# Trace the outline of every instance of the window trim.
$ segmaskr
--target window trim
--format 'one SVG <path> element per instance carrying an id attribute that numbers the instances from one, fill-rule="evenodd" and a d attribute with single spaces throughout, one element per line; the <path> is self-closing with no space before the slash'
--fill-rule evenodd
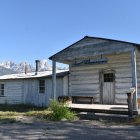
<path id="1" fill-rule="evenodd" d="M 0 83 L 0 97 L 4 97 L 5 95 L 5 84 L 4 83 Z M 3 85 L 3 89 L 2 87 Z M 3 93 L 2 94 L 2 92 L 3 92 Z"/>
<path id="2" fill-rule="evenodd" d="M 38 81 L 39 94 L 45 94 L 45 91 L 46 91 L 46 86 L 45 86 L 46 85 L 46 80 L 45 79 L 39 79 L 39 81 Z M 41 82 L 43 81 L 43 85 L 41 85 L 42 83 Z M 41 90 L 43 90 L 41 91 Z M 42 88 L 42 89 L 41 89 Z"/>
<path id="3" fill-rule="evenodd" d="M 115 77 L 114 73 L 110 72 L 111 73 L 105 73 L 103 74 L 104 82 L 114 82 L 115 81 Z"/>

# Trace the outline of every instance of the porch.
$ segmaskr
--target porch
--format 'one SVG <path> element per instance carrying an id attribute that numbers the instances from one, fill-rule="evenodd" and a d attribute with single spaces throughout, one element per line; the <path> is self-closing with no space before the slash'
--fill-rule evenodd
<path id="1" fill-rule="evenodd" d="M 56 62 L 67 64 L 69 65 L 68 89 L 68 96 L 72 97 L 73 96 L 95 96 L 91 100 L 92 105 L 80 104 L 72 104 L 68 106 L 74 110 L 90 112 L 98 112 L 126 114 L 134 112 L 138 112 L 138 104 L 137 102 L 138 98 L 137 94 L 138 94 L 137 80 L 136 57 L 137 49 L 135 45 L 130 43 L 99 38 L 91 37 L 84 37 L 83 39 L 73 44 L 67 48 L 59 52 L 51 57 L 50 58 L 53 62 L 53 77 L 52 75 L 53 83 L 52 90 L 53 98 L 56 99 Z M 129 111 L 128 112 L 127 99 L 127 93 L 130 93 L 130 88 L 135 88 L 135 93 L 133 97 L 130 101 Z M 103 105 L 105 104 L 119 104 L 117 105 Z M 125 107 L 120 104 L 126 104 Z M 132 102 L 133 99 L 133 104 Z"/>
<path id="2" fill-rule="evenodd" d="M 129 114 L 128 109 L 128 105 L 113 105 L 97 104 L 75 104 L 71 103 L 67 105 L 69 106 L 68 107 L 72 109 L 70 110 L 81 112 L 86 112 L 101 113 L 113 114 L 117 114 L 128 115 Z M 138 113 L 133 112 L 134 115 Z"/>

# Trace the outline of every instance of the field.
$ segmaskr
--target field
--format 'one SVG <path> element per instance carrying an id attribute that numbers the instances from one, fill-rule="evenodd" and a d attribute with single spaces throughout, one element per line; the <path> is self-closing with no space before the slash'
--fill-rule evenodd
<path id="1" fill-rule="evenodd" d="M 71 121 L 64 120 L 58 121 L 50 121 L 49 117 L 52 112 L 46 108 L 39 108 L 33 107 L 29 105 L 11 105 L 13 106 L 5 105 L 1 105 L 0 108 L 0 139 L 3 140 L 35 140 L 40 139 L 44 140 L 49 139 L 76 139 L 74 140 L 89 139 L 103 140 L 105 139 L 112 140 L 112 139 L 135 140 L 139 139 L 140 135 L 139 130 L 140 132 L 140 128 L 139 123 L 140 125 L 139 117 L 137 117 L 135 121 L 124 121 L 112 120 L 113 116 L 107 117 L 108 116 L 105 117 L 109 119 L 103 119 L 103 117 L 98 117 L 94 117 L 94 113 L 90 114 L 90 116 L 91 117 L 87 117 L 89 114 L 86 114 L 86 117 L 80 119 L 80 114 L 76 116 L 78 116 L 77 120 Z M 93 119 L 92 117 L 93 114 Z"/>
<path id="2" fill-rule="evenodd" d="M 31 117 L 35 119 L 39 119 L 44 120 L 42 119 L 47 119 L 47 118 L 51 112 L 48 109 L 44 108 L 39 108 L 28 105 L 0 105 L 0 123 L 11 123 L 23 121 L 21 120 L 27 118 L 31 119 L 29 118 Z"/>

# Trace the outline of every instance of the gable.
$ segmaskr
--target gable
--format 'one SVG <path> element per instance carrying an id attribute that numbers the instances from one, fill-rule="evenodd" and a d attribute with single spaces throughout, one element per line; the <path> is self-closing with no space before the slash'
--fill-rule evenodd
<path id="1" fill-rule="evenodd" d="M 52 60 L 63 63 L 69 64 L 76 59 L 82 58 L 86 58 L 95 56 L 105 54 L 111 54 L 116 53 L 127 52 L 131 50 L 131 49 L 137 45 L 137 44 L 126 42 L 114 40 L 108 39 L 99 38 L 91 37 L 84 37 L 84 38 L 73 44 L 61 51 L 49 58 Z"/>

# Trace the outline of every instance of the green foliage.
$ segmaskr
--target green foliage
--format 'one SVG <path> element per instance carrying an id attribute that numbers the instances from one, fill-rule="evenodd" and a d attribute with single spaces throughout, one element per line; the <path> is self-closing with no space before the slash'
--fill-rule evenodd
<path id="1" fill-rule="evenodd" d="M 65 119 L 68 120 L 74 120 L 76 116 L 76 114 L 69 109 L 64 103 L 60 103 L 54 100 L 52 100 L 50 104 L 49 110 L 52 111 L 50 118 L 53 120 L 57 120 L 56 121 Z"/>
<path id="2" fill-rule="evenodd" d="M 133 124 L 140 124 L 140 115 L 139 115 L 135 117 L 133 121 Z"/>
<path id="3" fill-rule="evenodd" d="M 74 112 L 70 111 L 70 110 L 64 103 L 60 103 L 56 101 L 52 101 L 49 109 L 47 108 L 42 108 L 36 107 L 29 105 L 21 105 L 23 104 L 15 105 L 1 105 L 0 108 L 0 123 L 6 122 L 14 122 L 18 117 L 22 117 L 21 118 L 25 116 L 32 117 L 42 120 L 72 120 L 76 118 L 75 116 L 76 116 Z"/>

